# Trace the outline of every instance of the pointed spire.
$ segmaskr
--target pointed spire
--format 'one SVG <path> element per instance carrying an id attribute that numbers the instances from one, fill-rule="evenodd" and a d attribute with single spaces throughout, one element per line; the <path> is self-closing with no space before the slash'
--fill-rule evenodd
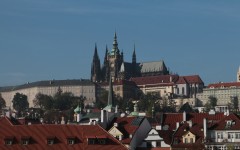
<path id="1" fill-rule="evenodd" d="M 132 63 L 136 63 L 136 54 L 135 49 L 135 45 L 134 43 L 134 48 L 132 58 Z"/>
<path id="2" fill-rule="evenodd" d="M 94 57 L 93 59 L 99 59 L 98 54 L 97 48 L 97 44 L 95 42 L 95 46 Z"/>
<path id="3" fill-rule="evenodd" d="M 109 87 L 108 100 L 108 106 L 113 106 L 113 91 L 112 78 L 110 74 L 109 83 Z"/>
<path id="4" fill-rule="evenodd" d="M 120 51 L 118 49 L 117 35 L 116 31 L 115 30 L 114 36 L 113 47 L 110 54 L 113 55 L 117 54 L 115 53 Z"/>

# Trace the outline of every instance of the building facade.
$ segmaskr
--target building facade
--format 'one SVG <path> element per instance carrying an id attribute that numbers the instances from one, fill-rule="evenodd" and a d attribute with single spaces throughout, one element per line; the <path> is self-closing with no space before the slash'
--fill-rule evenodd
<path id="1" fill-rule="evenodd" d="M 12 107 L 12 101 L 16 93 L 20 93 L 26 95 L 28 99 L 29 105 L 29 107 L 34 107 L 34 105 L 33 101 L 38 93 L 54 96 L 60 88 L 63 92 L 70 92 L 74 94 L 74 96 L 81 96 L 86 97 L 85 105 L 89 105 L 92 106 L 96 101 L 96 85 L 89 80 L 52 80 L 50 81 L 41 81 L 29 83 L 22 85 L 17 86 L 0 88 L 0 92 L 2 96 L 6 102 L 6 106 L 11 107 Z"/>

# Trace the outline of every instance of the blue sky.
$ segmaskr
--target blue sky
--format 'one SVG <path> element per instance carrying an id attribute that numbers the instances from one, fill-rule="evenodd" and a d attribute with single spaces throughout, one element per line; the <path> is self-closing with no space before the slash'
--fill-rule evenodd
<path id="1" fill-rule="evenodd" d="M 0 65 L 0 86 L 16 85 L 40 80 L 63 79 L 71 79 L 90 78 L 90 68 L 94 50 L 95 43 L 97 43 L 99 55 L 102 63 L 106 45 L 111 49 L 115 30 L 117 31 L 119 47 L 124 53 L 124 57 L 125 61 L 130 61 L 133 50 L 134 42 L 136 46 L 137 62 L 164 60 L 172 72 L 178 73 L 180 75 L 188 75 L 199 74 L 206 84 L 220 81 L 227 82 L 236 81 L 236 73 L 240 64 L 240 1 L 236 0 L 227 1 L 217 0 L 180 0 L 124 0 L 118 1 L 106 0 L 1 0 L 0 5 L 0 50 L 1 54 Z"/>

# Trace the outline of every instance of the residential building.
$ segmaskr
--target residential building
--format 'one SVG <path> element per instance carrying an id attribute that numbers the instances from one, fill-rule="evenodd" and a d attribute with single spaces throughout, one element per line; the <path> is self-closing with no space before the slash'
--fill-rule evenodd
<path id="1" fill-rule="evenodd" d="M 110 134 L 116 138 L 127 147 L 131 150 L 133 150 L 137 148 L 137 146 L 141 145 L 142 141 L 146 138 L 147 134 L 151 129 L 151 126 L 147 119 L 144 117 L 131 117 L 124 116 L 120 117 L 114 118 L 112 122 L 108 131 Z"/>

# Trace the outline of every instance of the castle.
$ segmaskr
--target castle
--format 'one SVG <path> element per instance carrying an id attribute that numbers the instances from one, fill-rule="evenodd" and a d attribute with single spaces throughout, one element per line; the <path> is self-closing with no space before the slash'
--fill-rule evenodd
<path id="1" fill-rule="evenodd" d="M 127 80 L 133 77 L 153 76 L 160 75 L 168 75 L 169 71 L 163 61 L 148 62 L 140 63 L 137 62 L 136 56 L 135 45 L 133 51 L 132 58 L 132 62 L 125 62 L 123 52 L 120 52 L 118 47 L 117 36 L 116 32 L 115 31 L 114 37 L 113 46 L 111 51 L 110 52 L 106 46 L 106 50 L 103 65 L 101 66 L 100 60 L 98 54 L 97 46 L 95 44 L 95 49 L 92 63 L 91 68 L 91 81 L 96 82 L 105 82 L 109 81 L 109 77 L 111 76 L 113 80 L 119 79 L 123 80 Z"/>

